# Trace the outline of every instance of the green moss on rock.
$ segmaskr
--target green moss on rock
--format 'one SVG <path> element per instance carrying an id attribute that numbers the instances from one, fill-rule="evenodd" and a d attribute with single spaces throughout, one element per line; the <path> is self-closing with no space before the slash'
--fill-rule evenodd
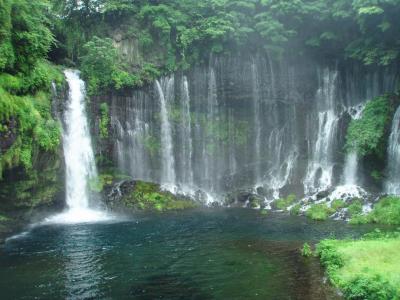
<path id="1" fill-rule="evenodd" d="M 136 210 L 156 211 L 160 212 L 187 209 L 197 207 L 197 203 L 190 199 L 182 196 L 178 196 L 166 191 L 162 190 L 159 184 L 140 181 L 127 181 L 120 185 L 120 191 L 122 195 L 118 200 L 107 200 L 110 205 L 121 209 Z"/>
<path id="2" fill-rule="evenodd" d="M 275 201 L 274 205 L 277 209 L 281 210 L 285 210 L 296 201 L 296 195 L 294 194 L 290 194 L 285 198 L 281 198 Z"/>
<path id="3" fill-rule="evenodd" d="M 312 219 L 313 220 L 322 221 L 327 219 L 330 215 L 334 213 L 334 210 L 326 205 L 328 204 L 322 203 L 324 204 L 315 204 L 311 205 L 309 209 L 306 212 L 306 216 Z"/>

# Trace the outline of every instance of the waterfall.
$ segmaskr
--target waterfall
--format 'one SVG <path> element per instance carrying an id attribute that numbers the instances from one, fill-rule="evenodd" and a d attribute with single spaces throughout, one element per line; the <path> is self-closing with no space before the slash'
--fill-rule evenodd
<path id="1" fill-rule="evenodd" d="M 66 176 L 66 198 L 67 210 L 66 212 L 48 219 L 48 221 L 57 222 L 73 223 L 82 222 L 90 222 L 102 220 L 107 217 L 103 213 L 90 208 L 96 206 L 90 202 L 89 182 L 97 180 L 97 173 L 85 109 L 85 85 L 79 76 L 79 72 L 74 70 L 66 70 L 64 73 L 69 86 L 68 102 L 64 116 L 63 136 L 63 147 L 65 160 Z"/>
<path id="2" fill-rule="evenodd" d="M 357 175 L 358 163 L 358 156 L 356 152 L 352 151 L 346 155 L 344 168 L 343 175 L 343 184 L 346 185 L 357 185 L 358 183 Z M 361 118 L 363 109 L 365 105 L 361 104 L 354 107 L 351 107 L 348 111 L 351 116 L 353 120 L 357 120 Z"/>
<path id="3" fill-rule="evenodd" d="M 385 184 L 385 191 L 389 194 L 400 195 L 400 106 L 396 112 L 393 119 L 392 124 L 391 133 L 389 139 L 389 143 L 387 153 L 388 151 L 388 176 L 387 180 Z"/>
<path id="4" fill-rule="evenodd" d="M 165 90 L 165 94 L 160 82 L 156 79 L 156 88 L 159 96 L 160 106 L 161 130 L 161 137 L 162 159 L 162 167 L 161 182 L 166 188 L 170 189 L 174 189 L 176 182 L 175 167 L 175 163 L 173 153 L 173 148 L 172 135 L 171 124 L 169 118 L 168 110 L 168 106 L 172 100 L 174 84 L 174 77 L 169 77 L 163 84 Z"/>
<path id="5" fill-rule="evenodd" d="M 252 83 L 252 97 L 253 103 L 254 125 L 254 151 L 255 173 L 255 181 L 256 185 L 260 184 L 262 179 L 261 172 L 261 130 L 260 113 L 261 115 L 260 106 L 260 98 L 259 81 L 259 77 L 257 67 L 255 60 L 253 60 L 251 65 Z"/>
<path id="6" fill-rule="evenodd" d="M 333 159 L 333 150 L 339 117 L 335 110 L 337 72 L 324 69 L 322 77 L 320 80 L 320 86 L 317 92 L 317 108 L 319 109 L 317 117 L 318 128 L 317 137 L 312 147 L 311 158 L 307 168 L 307 172 L 304 182 L 305 195 L 311 194 L 328 188 L 332 186 L 334 160 Z M 314 124 L 310 124 L 310 126 L 314 126 Z"/>
<path id="7" fill-rule="evenodd" d="M 344 179 L 344 184 L 347 185 L 357 185 L 357 175 L 358 157 L 356 152 L 352 151 L 346 155 L 345 164 L 343 175 Z"/>
<path id="8" fill-rule="evenodd" d="M 298 197 L 315 195 L 319 192 L 334 188 L 336 184 L 345 185 L 349 183 L 360 184 L 357 180 L 357 157 L 352 154 L 345 157 L 342 152 L 344 139 L 341 130 L 345 129 L 347 111 L 366 101 L 367 94 L 380 94 L 385 91 L 391 92 L 392 73 L 381 70 L 374 75 L 367 69 L 339 65 L 335 68 L 321 67 L 309 60 L 299 61 L 272 60 L 267 56 L 241 57 L 233 56 L 211 57 L 209 63 L 195 66 L 187 71 L 160 78 L 155 84 L 132 91 L 130 95 L 112 94 L 110 108 L 112 129 L 115 136 L 114 155 L 120 169 L 136 179 L 160 183 L 170 191 L 193 195 L 206 203 L 227 199 L 237 191 L 256 191 L 262 199 L 268 200 L 294 192 Z M 337 172 L 345 160 L 344 173 Z M 368 91 L 370 85 L 373 89 Z"/>
<path id="9" fill-rule="evenodd" d="M 182 155 L 181 160 L 181 170 L 180 174 L 182 174 L 181 182 L 183 185 L 185 190 L 190 189 L 193 185 L 193 176 L 192 159 L 193 151 L 192 147 L 191 126 L 190 103 L 190 99 L 189 86 L 188 81 L 186 76 L 183 76 L 181 87 L 181 93 L 182 95 L 181 100 L 181 104 L 180 108 L 182 113 L 181 124 L 181 143 L 182 147 L 181 154 Z"/>
<path id="10" fill-rule="evenodd" d="M 207 122 L 204 134 L 203 150 L 204 166 L 204 174 L 203 181 L 205 179 L 207 191 L 214 192 L 218 189 L 216 186 L 218 179 L 217 177 L 219 169 L 219 159 L 220 155 L 219 142 L 214 133 L 220 129 L 220 123 L 218 123 L 218 119 L 220 118 L 218 109 L 217 86 L 216 77 L 214 68 L 209 68 L 207 87 L 206 117 L 205 118 Z"/>

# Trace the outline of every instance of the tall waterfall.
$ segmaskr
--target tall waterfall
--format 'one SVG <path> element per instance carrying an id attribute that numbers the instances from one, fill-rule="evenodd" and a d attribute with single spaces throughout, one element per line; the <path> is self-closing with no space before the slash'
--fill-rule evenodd
<path id="1" fill-rule="evenodd" d="M 52 217 L 49 221 L 70 223 L 85 222 L 91 222 L 101 220 L 106 217 L 104 213 L 91 209 L 95 204 L 90 202 L 89 182 L 97 179 L 97 173 L 85 109 L 85 85 L 79 76 L 79 72 L 74 70 L 66 70 L 64 73 L 69 86 L 68 102 L 64 116 L 63 141 L 63 147 L 65 160 L 66 174 L 66 198 L 67 210 L 65 213 Z"/>
<path id="2" fill-rule="evenodd" d="M 389 194 L 400 195 L 400 106 L 396 112 L 392 122 L 391 134 L 390 134 L 388 150 L 388 177 L 387 181 L 385 185 L 385 191 Z"/>
<path id="3" fill-rule="evenodd" d="M 317 92 L 317 108 L 319 109 L 317 119 L 318 128 L 317 137 L 312 146 L 311 159 L 308 166 L 306 177 L 304 182 L 305 190 L 305 194 L 309 194 L 326 189 L 332 186 L 333 167 L 334 163 L 333 158 L 333 152 L 339 116 L 335 109 L 337 93 L 337 72 L 328 69 L 324 69 L 322 75 L 319 75 L 319 88 Z M 310 126 L 315 126 L 314 124 L 310 124 Z"/>
<path id="4" fill-rule="evenodd" d="M 170 121 L 169 119 L 168 106 L 170 103 L 173 95 L 174 83 L 174 77 L 165 79 L 163 83 L 163 88 L 158 80 L 156 81 L 156 85 L 159 96 L 160 106 L 161 130 L 161 137 L 162 159 L 162 168 L 161 183 L 167 187 L 172 188 L 175 184 L 176 180 L 175 169 L 175 163 L 173 153 L 172 134 Z"/>
<path id="5" fill-rule="evenodd" d="M 251 64 L 252 84 L 252 97 L 253 103 L 254 125 L 254 155 L 255 167 L 254 165 L 255 173 L 255 179 L 256 185 L 260 184 L 262 180 L 261 163 L 260 165 L 261 159 L 261 129 L 262 127 L 260 121 L 261 108 L 260 101 L 259 75 L 258 73 L 256 61 L 253 60 Z"/>
<path id="6" fill-rule="evenodd" d="M 193 151 L 191 126 L 190 99 L 189 84 L 186 76 L 183 76 L 181 87 L 181 100 L 180 109 L 182 114 L 180 127 L 181 137 L 181 168 L 180 172 L 181 176 L 180 181 L 183 185 L 183 189 L 187 192 L 193 187 L 193 174 L 192 161 Z"/>

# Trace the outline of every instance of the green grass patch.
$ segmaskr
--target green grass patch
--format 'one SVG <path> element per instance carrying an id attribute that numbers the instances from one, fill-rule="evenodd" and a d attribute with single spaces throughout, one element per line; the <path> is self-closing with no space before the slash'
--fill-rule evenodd
<path id="1" fill-rule="evenodd" d="M 297 204 L 293 206 L 292 206 L 290 210 L 290 215 L 298 215 L 300 214 L 301 204 Z"/>
<path id="2" fill-rule="evenodd" d="M 336 199 L 331 202 L 331 208 L 336 211 L 339 209 L 346 207 L 346 203 L 341 199 Z"/>
<path id="3" fill-rule="evenodd" d="M 382 198 L 379 202 L 374 205 L 373 210 L 369 214 L 365 215 L 354 215 L 350 222 L 350 223 L 355 224 L 373 223 L 389 225 L 400 225 L 400 197 L 389 196 L 388 197 Z"/>
<path id="4" fill-rule="evenodd" d="M 286 209 L 296 201 L 296 195 L 292 194 L 290 194 L 285 198 L 281 198 L 275 201 L 275 205 L 277 209 L 281 210 L 285 210 Z"/>
<path id="5" fill-rule="evenodd" d="M 320 203 L 322 204 L 315 204 L 311 205 L 309 209 L 306 212 L 306 216 L 314 220 L 320 221 L 325 220 L 332 214 L 335 212 L 332 208 L 328 207 L 328 205 L 324 203 Z"/>
<path id="6" fill-rule="evenodd" d="M 351 217 L 357 216 L 361 214 L 363 210 L 363 208 L 362 210 L 363 205 L 361 201 L 362 200 L 355 200 L 353 203 L 348 206 L 348 212 Z"/>
<path id="7" fill-rule="evenodd" d="M 324 240 L 317 245 L 317 254 L 319 255 L 321 262 L 325 267 L 332 283 L 343 291 L 346 299 L 399 299 L 400 295 L 400 238 L 398 235 L 391 237 L 366 238 L 359 240 Z"/>

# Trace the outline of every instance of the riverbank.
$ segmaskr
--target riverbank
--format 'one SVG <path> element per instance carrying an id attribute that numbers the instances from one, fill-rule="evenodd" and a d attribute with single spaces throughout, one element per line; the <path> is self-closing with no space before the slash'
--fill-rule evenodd
<path id="1" fill-rule="evenodd" d="M 317 245 L 317 253 L 322 263 L 326 269 L 327 274 L 332 284 L 343 292 L 345 299 L 400 299 L 400 232 L 388 233 L 381 233 L 378 229 L 375 232 L 365 235 L 362 239 L 358 240 L 347 239 L 343 240 L 336 240 L 330 239 L 324 240 Z"/>

